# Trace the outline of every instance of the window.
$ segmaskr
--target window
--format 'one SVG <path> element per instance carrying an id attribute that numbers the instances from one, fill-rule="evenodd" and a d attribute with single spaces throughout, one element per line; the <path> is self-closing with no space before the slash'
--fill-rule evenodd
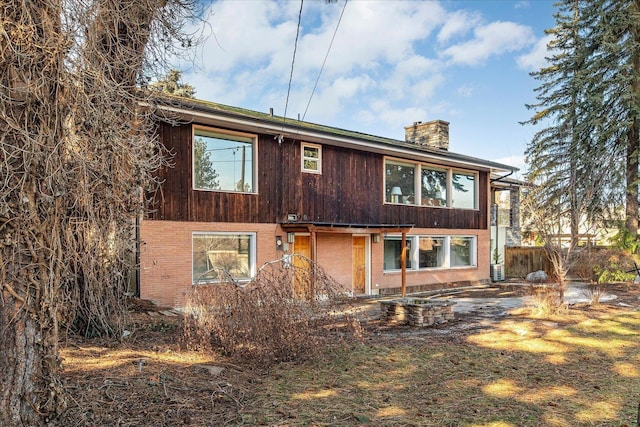
<path id="1" fill-rule="evenodd" d="M 437 268 L 476 267 L 476 236 L 407 236 L 407 255 L 406 268 L 412 270 L 432 269 Z M 401 253 L 401 236 L 386 236 L 384 240 L 384 271 L 396 271 L 401 269 L 400 257 Z"/>
<path id="2" fill-rule="evenodd" d="M 445 239 L 442 237 L 419 236 L 418 257 L 418 268 L 422 269 L 427 268 L 431 268 L 444 267 L 446 262 Z"/>
<path id="3" fill-rule="evenodd" d="M 254 169 L 255 161 L 254 162 L 256 140 L 254 136 L 236 133 L 231 133 L 195 127 L 193 141 L 193 188 L 199 190 L 210 190 L 240 192 L 255 192 L 256 188 L 254 180 L 255 173 Z"/>
<path id="4" fill-rule="evenodd" d="M 416 165 L 414 164 L 387 161 L 385 165 L 385 200 L 390 203 L 410 204 L 414 203 L 415 189 L 415 173 Z"/>
<path id="5" fill-rule="evenodd" d="M 450 259 L 451 267 L 471 266 L 475 264 L 475 238 L 471 237 L 459 237 L 451 237 L 450 246 Z"/>
<path id="6" fill-rule="evenodd" d="M 401 237 L 391 236 L 393 237 L 385 237 L 384 242 L 384 270 L 401 270 L 401 265 L 402 243 Z M 411 269 L 411 259 L 410 255 L 411 251 L 411 242 L 408 238 L 407 241 L 406 268 Z"/>
<path id="7" fill-rule="evenodd" d="M 423 166 L 421 172 L 421 191 L 422 205 L 433 206 L 447 206 L 447 176 L 448 174 L 446 170 L 432 169 Z"/>
<path id="8" fill-rule="evenodd" d="M 434 166 L 418 163 L 405 162 L 392 159 L 385 159 L 385 203 L 408 204 L 435 207 L 449 207 L 461 209 L 478 209 L 478 172 L 459 171 L 440 166 Z"/>
<path id="9" fill-rule="evenodd" d="M 302 160 L 301 171 L 311 173 L 316 173 L 320 174 L 322 171 L 322 158 L 321 147 L 320 145 L 305 143 L 301 143 Z"/>
<path id="10" fill-rule="evenodd" d="M 192 237 L 192 248 L 193 282 L 208 281 L 214 281 L 218 279 L 220 270 L 227 272 L 236 280 L 249 280 L 253 276 L 255 268 L 255 234 L 213 233 L 194 233 Z M 219 271 L 210 272 L 214 269 Z"/>
<path id="11" fill-rule="evenodd" d="M 476 208 L 476 197 L 475 184 L 476 180 L 475 174 L 454 171 L 452 174 L 452 195 L 451 206 L 455 208 L 473 209 Z"/>

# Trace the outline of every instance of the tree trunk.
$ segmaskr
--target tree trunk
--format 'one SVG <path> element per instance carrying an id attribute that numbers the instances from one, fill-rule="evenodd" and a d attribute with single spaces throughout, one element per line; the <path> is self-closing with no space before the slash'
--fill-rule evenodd
<path id="1" fill-rule="evenodd" d="M 636 51 L 632 59 L 634 70 L 634 79 L 632 83 L 633 102 L 632 109 L 633 121 L 627 133 L 627 164 L 626 179 L 627 185 L 625 219 L 626 228 L 630 231 L 632 235 L 636 236 L 638 231 L 638 217 L 639 213 L 638 192 L 638 174 L 640 143 L 640 118 L 638 113 L 640 106 L 640 52 Z M 636 21 L 631 29 L 632 35 L 636 42 L 640 43 L 640 25 Z M 634 6 L 635 12 L 640 11 L 640 0 L 634 0 Z"/>
<path id="2" fill-rule="evenodd" d="M 61 158 L 62 152 L 64 103 L 59 100 L 65 82 L 51 77 L 60 75 L 63 68 L 64 51 L 61 39 L 61 5 L 49 2 L 23 2 L 9 7 L 5 2 L 0 8 L 4 32 L 0 34 L 0 97 L 4 114 L 0 118 L 0 272 L 0 333 L 2 349 L 0 355 L 0 426 L 38 426 L 65 407 L 59 375 L 60 363 L 58 355 L 58 315 L 62 269 L 61 243 L 58 238 L 61 227 L 61 204 L 53 194 L 53 187 L 65 185 Z"/>

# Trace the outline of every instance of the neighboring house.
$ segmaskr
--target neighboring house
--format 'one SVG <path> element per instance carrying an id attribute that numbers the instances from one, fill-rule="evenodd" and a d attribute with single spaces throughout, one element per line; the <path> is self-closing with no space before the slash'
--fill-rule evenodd
<path id="1" fill-rule="evenodd" d="M 263 263 L 294 253 L 310 257 L 355 295 L 395 294 L 405 285 L 407 292 L 489 282 L 490 248 L 490 174 L 510 174 L 517 168 L 448 151 L 448 123 L 440 120 L 407 126 L 405 142 L 197 100 L 161 96 L 157 106 L 169 119 L 158 123 L 159 138 L 174 155 L 173 166 L 159 172 L 164 183 L 151 213 L 140 223 L 140 296 L 166 306 L 183 307 L 194 283 L 211 267 L 224 267 L 240 280 L 249 280 Z M 405 266 L 400 263 L 404 238 L 407 248 Z"/>
<path id="2" fill-rule="evenodd" d="M 504 248 L 507 246 L 522 246 L 522 234 L 520 218 L 520 204 L 521 188 L 529 185 L 522 181 L 507 176 L 491 175 L 491 230 L 490 230 L 491 242 L 492 263 L 494 263 L 494 252 L 496 248 L 499 259 L 504 260 Z"/>

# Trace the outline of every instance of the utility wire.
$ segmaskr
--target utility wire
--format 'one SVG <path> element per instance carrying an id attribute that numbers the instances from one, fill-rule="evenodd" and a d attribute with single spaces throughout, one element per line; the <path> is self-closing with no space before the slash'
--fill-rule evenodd
<path id="1" fill-rule="evenodd" d="M 297 28 L 293 54 L 290 76 L 287 93 L 284 112 L 283 121 L 283 127 L 285 122 L 287 113 L 289 97 L 290 93 L 293 73 L 298 41 L 301 24 L 301 16 L 303 8 L 303 4 L 304 0 L 301 0 L 301 3 L 299 12 Z"/>
<path id="2" fill-rule="evenodd" d="M 323 63 L 319 72 L 311 94 L 303 115 L 302 118 L 303 122 L 309 107 L 312 99 L 318 84 L 321 75 L 332 47 L 346 7 L 348 0 L 345 0 L 340 16 L 335 29 L 329 46 L 324 59 Z"/>

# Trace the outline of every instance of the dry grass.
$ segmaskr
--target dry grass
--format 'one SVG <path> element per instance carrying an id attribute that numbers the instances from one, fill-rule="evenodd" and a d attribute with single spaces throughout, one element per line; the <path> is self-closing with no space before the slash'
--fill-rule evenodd
<path id="1" fill-rule="evenodd" d="M 301 363 L 285 362 L 265 370 L 253 369 L 216 355 L 182 351 L 176 343 L 181 319 L 142 314 L 130 341 L 119 345 L 93 341 L 76 342 L 63 350 L 66 388 L 74 399 L 60 425 L 178 426 L 182 425 L 361 426 L 635 426 L 640 395 L 640 313 L 629 308 L 601 303 L 596 308 L 580 307 L 542 319 L 521 313 L 496 319 L 485 318 L 464 329 L 462 321 L 438 329 L 384 328 L 372 321 L 366 327 L 365 343 L 324 348 L 316 357 Z M 625 302 L 639 304 L 636 290 L 631 290 Z M 222 373 L 211 373 L 201 365 L 221 367 Z"/>

